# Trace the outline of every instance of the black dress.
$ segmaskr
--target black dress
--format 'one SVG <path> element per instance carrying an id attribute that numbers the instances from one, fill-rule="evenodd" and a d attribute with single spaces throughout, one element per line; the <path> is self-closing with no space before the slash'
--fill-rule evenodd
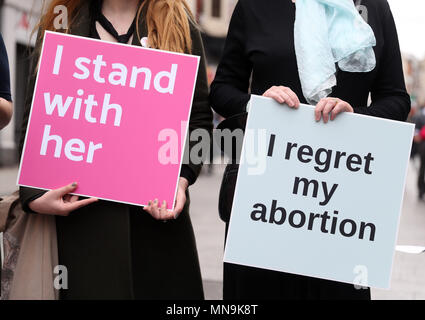
<path id="1" fill-rule="evenodd" d="M 59 257 L 59 263 L 68 268 L 68 289 L 60 292 L 60 299 L 204 299 L 201 275 L 194 234 L 189 213 L 189 193 L 183 210 L 178 219 L 164 223 L 153 218 L 139 207 L 105 201 L 101 201 L 75 211 L 69 217 L 56 217 Z M 208 103 L 208 90 L 203 46 L 199 31 L 191 25 L 192 46 L 192 54 L 202 56 L 200 64 L 189 126 L 190 131 L 200 128 L 212 131 L 212 113 Z M 90 8 L 90 1 L 86 1 L 82 6 L 70 29 L 71 34 L 93 38 L 93 19 Z M 29 202 L 41 196 L 44 192 L 36 189 L 20 187 L 21 201 L 25 210 L 31 212 L 28 206 Z M 188 179 L 191 184 L 195 182 L 202 165 L 190 163 L 182 167 L 181 175 Z M 27 125 L 35 80 L 34 75 L 30 81 L 23 126 L 24 134 Z M 147 37 L 147 28 L 142 14 L 139 26 L 140 37 Z M 137 32 L 134 32 L 132 45 L 141 45 Z"/>
<path id="2" fill-rule="evenodd" d="M 11 101 L 10 82 L 9 66 L 8 62 L 8 58 L 6 50 L 2 36 L 0 35 L 0 98 L 2 98 L 6 100 Z"/>
<path id="3" fill-rule="evenodd" d="M 295 6 L 291 0 L 239 0 L 232 17 L 222 59 L 211 87 L 210 102 L 216 112 L 227 118 L 244 113 L 250 97 L 249 92 L 260 95 L 274 85 L 282 85 L 291 88 L 298 96 L 301 102 L 305 103 L 298 74 L 294 43 Z M 347 73 L 339 70 L 337 74 L 337 86 L 333 88 L 332 96 L 348 101 L 357 113 L 397 120 L 405 121 L 410 110 L 410 98 L 405 88 L 400 51 L 395 24 L 387 0 L 363 0 L 361 4 L 367 8 L 364 13 L 375 34 L 378 43 L 374 49 L 377 61 L 376 69 L 368 73 Z M 370 299 L 370 289 L 356 290 L 353 285 L 234 265 L 224 263 L 224 299 L 250 299 L 287 299 Z M 237 169 L 236 165 L 229 165 L 226 169 L 222 187 L 220 214 L 227 222 L 234 192 L 228 185 L 234 186 Z M 368 106 L 369 92 L 373 103 Z"/>

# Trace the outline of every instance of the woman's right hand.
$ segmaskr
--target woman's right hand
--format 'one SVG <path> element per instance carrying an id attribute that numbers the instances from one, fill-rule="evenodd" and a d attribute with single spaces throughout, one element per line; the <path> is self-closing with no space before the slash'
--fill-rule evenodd
<path id="1" fill-rule="evenodd" d="M 79 196 L 69 194 L 73 192 L 77 189 L 77 182 L 58 189 L 49 191 L 39 198 L 30 202 L 28 207 L 33 211 L 40 214 L 67 216 L 73 211 L 98 201 L 99 200 L 95 198 L 91 198 L 82 200 L 78 200 Z"/>
<path id="2" fill-rule="evenodd" d="M 290 88 L 282 86 L 273 86 L 264 93 L 263 96 L 272 98 L 277 101 L 277 102 L 282 104 L 285 103 L 291 107 L 296 109 L 300 106 L 300 102 L 297 96 Z"/>

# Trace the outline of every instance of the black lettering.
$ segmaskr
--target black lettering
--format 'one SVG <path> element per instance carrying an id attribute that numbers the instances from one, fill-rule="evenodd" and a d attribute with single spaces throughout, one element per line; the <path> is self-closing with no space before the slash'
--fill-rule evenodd
<path id="1" fill-rule="evenodd" d="M 373 158 L 371 153 L 367 153 L 369 154 L 363 158 L 366 160 L 365 167 L 365 173 L 368 174 L 372 174 L 372 171 L 370 171 L 370 164 L 372 160 L 373 162 L 374 158 Z"/>
<path id="2" fill-rule="evenodd" d="M 308 230 L 313 230 L 313 226 L 314 222 L 315 219 L 320 217 L 320 214 L 318 214 L 310 213 L 309 221 L 308 226 Z"/>
<path id="3" fill-rule="evenodd" d="M 265 205 L 258 203 L 252 207 L 256 209 L 261 208 L 261 210 L 256 210 L 252 211 L 251 215 L 251 219 L 255 221 L 258 221 L 267 222 L 267 218 L 266 217 L 267 213 L 267 209 Z M 256 216 L 259 214 L 260 214 L 260 216 Z"/>
<path id="4" fill-rule="evenodd" d="M 331 230 L 330 232 L 331 234 L 335 234 L 336 233 L 336 229 L 338 218 L 339 217 L 333 217 L 332 220 Z M 338 215 L 339 212 L 338 211 L 334 211 L 334 214 L 337 215 Z"/>
<path id="5" fill-rule="evenodd" d="M 372 223 L 369 223 L 361 222 L 360 230 L 359 235 L 359 239 L 363 239 L 366 227 L 369 227 L 370 229 L 370 235 L 369 239 L 370 241 L 374 241 L 375 237 L 376 230 L 376 226 Z"/>
<path id="6" fill-rule="evenodd" d="M 336 153 L 335 163 L 334 167 L 335 169 L 339 168 L 339 164 L 342 157 L 346 156 L 346 152 L 342 152 L 338 151 Z"/>
<path id="7" fill-rule="evenodd" d="M 299 228 L 303 227 L 306 221 L 305 213 L 299 210 L 295 210 L 290 213 L 289 218 L 288 220 L 290 225 L 295 228 Z M 294 218 L 297 213 L 300 217 L 300 220 L 298 224 L 297 224 L 294 222 L 295 218 Z"/>
<path id="8" fill-rule="evenodd" d="M 328 171 L 329 170 L 332 154 L 332 150 L 328 150 L 323 148 L 321 148 L 317 150 L 315 157 L 316 163 L 319 165 L 317 166 L 315 166 L 316 171 L 323 173 Z M 326 157 L 324 161 L 321 160 L 321 155 L 324 154 L 326 155 Z M 322 169 L 320 166 L 323 166 Z"/>
<path id="9" fill-rule="evenodd" d="M 270 138 L 269 146 L 268 151 L 268 157 L 272 157 L 273 155 L 274 148 L 276 135 L 272 134 Z"/>
<path id="10" fill-rule="evenodd" d="M 311 158 L 305 159 L 304 156 L 309 156 L 309 157 L 313 156 L 313 150 L 310 146 L 306 145 L 302 145 L 298 150 L 298 157 L 299 161 L 303 163 L 307 163 L 311 162 L 312 159 Z"/>
<path id="11" fill-rule="evenodd" d="M 290 160 L 290 156 L 291 156 L 292 149 L 297 147 L 297 143 L 287 143 L 286 153 L 285 158 L 286 160 Z"/>
<path id="12" fill-rule="evenodd" d="M 317 198 L 319 189 L 319 183 L 317 180 L 313 180 L 315 179 L 309 181 L 308 179 L 304 178 L 295 177 L 294 187 L 293 190 L 293 194 L 298 194 L 299 186 L 299 185 L 302 181 L 304 187 L 303 190 L 303 196 L 307 196 L 308 194 L 310 184 L 312 184 L 314 189 L 313 190 L 312 196 L 315 198 Z"/>
<path id="13" fill-rule="evenodd" d="M 281 225 L 285 222 L 286 218 L 286 211 L 285 209 L 281 207 L 277 207 L 277 201 L 273 199 L 271 211 L 269 222 L 270 223 L 280 225 Z M 280 211 L 281 215 L 280 220 L 276 220 L 275 217 L 277 211 Z"/>
<path id="14" fill-rule="evenodd" d="M 321 231 L 324 233 L 328 233 L 328 232 L 327 228 L 326 230 L 327 222 L 330 218 L 327 211 L 325 211 L 321 216 L 322 220 L 321 227 Z"/>
<path id="15" fill-rule="evenodd" d="M 322 188 L 324 193 L 324 197 L 325 197 L 324 201 L 320 202 L 319 204 L 322 206 L 324 206 L 328 204 L 332 197 L 338 186 L 338 184 L 334 184 L 329 192 L 328 191 L 327 183 L 326 182 L 322 182 Z"/>
<path id="16" fill-rule="evenodd" d="M 349 219 L 346 219 L 342 221 L 340 225 L 340 232 L 343 236 L 348 237 L 352 237 L 356 232 L 357 228 L 356 224 L 353 220 Z M 350 232 L 346 232 L 345 229 L 346 224 L 349 224 L 347 223 L 351 224 L 351 230 Z"/>
<path id="17" fill-rule="evenodd" d="M 347 159 L 347 168 L 351 171 L 356 172 L 360 170 L 362 168 L 358 167 L 353 167 L 353 165 L 360 165 L 362 164 L 362 160 L 360 156 L 356 154 L 351 154 Z"/>

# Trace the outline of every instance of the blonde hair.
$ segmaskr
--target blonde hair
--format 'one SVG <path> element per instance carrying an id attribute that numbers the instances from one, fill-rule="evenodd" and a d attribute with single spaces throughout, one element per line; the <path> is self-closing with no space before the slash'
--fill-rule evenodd
<path id="1" fill-rule="evenodd" d="M 190 21 L 195 21 L 187 3 L 185 0 L 145 0 L 137 12 L 137 34 L 140 39 L 139 28 L 139 18 L 144 11 L 148 32 L 148 42 L 150 47 L 158 49 L 184 53 L 191 53 L 192 43 L 190 29 Z M 86 0 L 52 0 L 45 10 L 38 24 L 34 29 L 33 33 L 39 30 L 39 40 L 42 38 L 46 30 L 68 33 L 74 23 L 79 11 Z M 54 30 L 54 23 L 56 16 L 54 11 L 56 7 L 61 5 L 66 6 L 68 13 L 69 28 L 62 30 Z M 44 2 L 43 7 L 46 7 Z"/>
<path id="2" fill-rule="evenodd" d="M 148 31 L 148 43 L 150 47 L 170 51 L 184 53 L 191 53 L 192 47 L 192 42 L 190 30 L 189 20 L 193 21 L 194 19 L 185 0 L 145 0 L 138 12 L 137 21 L 138 21 L 142 11 L 146 9 L 146 13 L 145 18 Z M 137 33 L 140 39 L 140 35 L 137 28 Z"/>

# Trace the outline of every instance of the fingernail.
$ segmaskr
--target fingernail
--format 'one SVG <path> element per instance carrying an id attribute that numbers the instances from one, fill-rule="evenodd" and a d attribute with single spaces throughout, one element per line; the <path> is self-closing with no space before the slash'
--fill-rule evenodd
<path id="1" fill-rule="evenodd" d="M 154 202 L 154 204 L 157 204 L 158 203 L 158 199 L 155 199 Z"/>
<path id="2" fill-rule="evenodd" d="M 148 203 L 149 207 L 152 203 L 152 201 L 149 201 Z"/>
<path id="3" fill-rule="evenodd" d="M 77 182 L 73 182 L 75 183 L 72 183 L 72 187 L 76 187 L 77 186 Z"/>
<path id="4" fill-rule="evenodd" d="M 163 204 L 164 205 L 166 205 L 166 201 L 164 199 Z"/>

